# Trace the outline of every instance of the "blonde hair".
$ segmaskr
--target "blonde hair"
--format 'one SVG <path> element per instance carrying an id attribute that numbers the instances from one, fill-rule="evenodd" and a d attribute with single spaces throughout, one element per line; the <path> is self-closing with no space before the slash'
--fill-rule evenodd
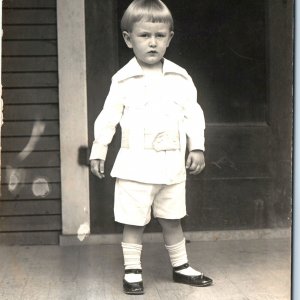
<path id="1" fill-rule="evenodd" d="M 171 13 L 167 6 L 160 0 L 134 0 L 128 7 L 125 12 L 121 20 L 121 30 L 124 31 L 131 32 L 134 23 L 141 21 L 157 23 L 166 23 L 170 25 L 170 30 L 173 31 L 174 29 L 173 18 Z"/>

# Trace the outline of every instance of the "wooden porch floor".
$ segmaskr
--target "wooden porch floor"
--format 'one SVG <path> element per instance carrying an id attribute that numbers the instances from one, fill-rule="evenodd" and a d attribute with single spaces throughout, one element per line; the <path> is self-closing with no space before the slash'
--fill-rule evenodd
<path id="1" fill-rule="evenodd" d="M 198 242 L 187 243 L 187 247 L 191 264 L 214 279 L 214 286 L 203 288 L 192 287 L 172 282 L 171 269 L 164 245 L 160 243 L 144 244 L 143 253 L 143 275 L 145 290 L 145 296 L 129 296 L 122 293 L 123 262 L 120 245 L 104 245 L 75 247 L 45 246 L 0 246 L 0 299 L 68 299 L 72 300 L 93 299 L 109 300 L 114 299 L 154 299 L 228 300 L 290 300 L 291 269 L 290 244 L 290 239 L 275 239 L 271 240 L 257 240 Z"/>

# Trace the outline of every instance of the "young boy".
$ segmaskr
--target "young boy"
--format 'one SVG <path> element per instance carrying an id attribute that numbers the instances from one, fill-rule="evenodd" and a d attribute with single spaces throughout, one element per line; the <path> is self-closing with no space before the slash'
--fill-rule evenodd
<path id="1" fill-rule="evenodd" d="M 90 156 L 92 173 L 100 178 L 104 178 L 104 164 L 108 147 L 115 132 L 116 125 L 120 123 L 122 130 L 121 147 L 110 175 L 116 178 L 114 212 L 116 221 L 124 224 L 122 247 L 124 257 L 125 273 L 123 281 L 124 292 L 128 294 L 144 294 L 141 263 L 142 237 L 145 226 L 150 220 L 152 206 L 154 216 L 162 226 L 163 236 L 173 269 L 173 281 L 198 286 L 207 286 L 212 284 L 212 280 L 189 266 L 186 251 L 185 241 L 180 220 L 186 215 L 185 192 L 186 168 L 194 175 L 199 174 L 205 166 L 204 155 L 204 134 L 205 124 L 202 110 L 197 103 L 197 92 L 191 78 L 184 69 L 163 57 L 174 35 L 172 14 L 161 0 L 134 0 L 125 11 L 121 23 L 121 29 L 125 42 L 133 51 L 135 57 L 113 76 L 110 90 L 103 109 L 95 121 L 95 138 Z M 185 164 L 186 145 L 190 153 Z"/>

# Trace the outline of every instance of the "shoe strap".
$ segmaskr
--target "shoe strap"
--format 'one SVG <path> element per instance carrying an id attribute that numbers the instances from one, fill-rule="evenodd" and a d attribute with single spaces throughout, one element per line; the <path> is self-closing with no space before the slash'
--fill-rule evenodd
<path id="1" fill-rule="evenodd" d="M 142 274 L 142 269 L 125 269 L 125 274 Z"/>
<path id="2" fill-rule="evenodd" d="M 175 267 L 173 267 L 174 272 L 175 271 L 179 271 L 185 269 L 189 267 L 189 263 L 185 263 L 185 264 Z"/>

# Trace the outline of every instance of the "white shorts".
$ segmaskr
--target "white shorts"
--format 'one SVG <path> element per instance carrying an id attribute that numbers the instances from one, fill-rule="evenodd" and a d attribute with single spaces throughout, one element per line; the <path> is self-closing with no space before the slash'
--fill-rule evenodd
<path id="1" fill-rule="evenodd" d="M 149 223 L 151 219 L 151 206 L 153 210 L 153 216 L 157 218 L 172 219 L 180 219 L 186 216 L 185 185 L 185 181 L 177 184 L 168 185 L 158 184 L 149 184 L 126 180 L 117 178 L 115 186 L 115 196 L 114 209 L 115 221 L 120 223 L 138 226 L 143 226 Z"/>

